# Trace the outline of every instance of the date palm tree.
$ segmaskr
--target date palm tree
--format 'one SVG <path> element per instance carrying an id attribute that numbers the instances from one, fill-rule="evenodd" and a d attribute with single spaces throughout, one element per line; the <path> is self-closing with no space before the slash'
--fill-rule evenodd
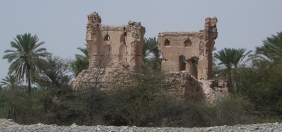
<path id="1" fill-rule="evenodd" d="M 7 59 L 10 64 L 9 70 L 8 74 L 14 74 L 17 79 L 20 80 L 24 80 L 24 78 L 25 78 L 28 84 L 28 92 L 30 96 L 31 94 L 31 75 L 33 72 L 34 74 L 37 69 L 37 68 L 34 62 L 39 60 L 43 57 L 45 57 L 51 53 L 46 52 L 46 48 L 39 48 L 40 46 L 44 44 L 44 42 L 39 42 L 37 35 L 32 36 L 30 33 L 28 33 L 21 35 L 17 35 L 15 39 L 10 44 L 13 49 L 14 47 L 14 50 L 5 50 L 5 54 L 6 53 L 3 57 L 3 59 Z"/>
<path id="2" fill-rule="evenodd" d="M 55 56 L 51 56 L 51 55 L 47 57 L 42 61 L 38 61 L 37 65 L 40 70 L 36 77 L 36 81 L 37 85 L 45 86 L 45 88 L 60 88 L 69 84 L 70 81 L 72 76 L 67 74 L 71 73 L 72 69 L 70 63 L 71 65 L 71 61 L 69 60 L 59 58 L 61 57 Z"/>
<path id="3" fill-rule="evenodd" d="M 280 32 L 276 34 L 278 35 L 272 35 L 271 37 L 267 37 L 267 39 L 263 41 L 263 45 L 259 47 L 256 47 L 256 51 L 254 55 L 250 55 L 253 57 L 254 57 L 255 61 L 261 61 L 276 62 L 281 62 L 282 58 L 282 32 Z"/>
<path id="4" fill-rule="evenodd" d="M 20 84 L 21 84 L 21 82 L 17 80 L 15 76 L 13 75 L 9 75 L 7 76 L 3 79 L 2 80 L 0 83 L 0 85 L 4 88 L 9 88 L 13 90 Z"/>
<path id="5" fill-rule="evenodd" d="M 220 61 L 219 66 L 222 65 L 224 65 L 224 67 L 221 72 L 222 74 L 226 75 L 229 83 L 230 91 L 232 91 L 232 70 L 234 71 L 233 73 L 236 74 L 236 69 L 238 68 L 239 64 L 247 55 L 251 53 L 251 51 L 248 51 L 246 54 L 246 49 L 241 48 L 239 49 L 229 48 L 225 48 L 221 50 L 214 54 L 214 57 Z"/>

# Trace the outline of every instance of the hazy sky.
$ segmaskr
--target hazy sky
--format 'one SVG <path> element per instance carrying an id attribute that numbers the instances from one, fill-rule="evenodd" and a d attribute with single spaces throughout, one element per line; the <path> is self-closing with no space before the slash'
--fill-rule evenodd
<path id="1" fill-rule="evenodd" d="M 95 11 L 101 16 L 103 24 L 114 25 L 126 25 L 129 20 L 140 22 L 146 29 L 145 37 L 157 37 L 159 32 L 170 31 L 197 31 L 204 28 L 204 21 L 206 17 L 218 17 L 218 36 L 215 46 L 218 50 L 225 48 L 246 48 L 251 51 L 257 46 L 261 46 L 264 39 L 278 32 L 282 31 L 282 1 L 280 0 L 195 0 L 116 0 L 47 0 L 43 1 L 35 0 L 0 0 L 0 80 L 6 76 L 8 71 L 9 63 L 2 58 L 6 49 L 11 49 L 10 42 L 19 34 L 30 33 L 38 36 L 40 41 L 46 42 L 42 47 L 47 48 L 47 51 L 63 58 L 74 58 L 74 54 L 81 53 L 76 47 L 84 47 L 86 32 L 87 15 Z"/>

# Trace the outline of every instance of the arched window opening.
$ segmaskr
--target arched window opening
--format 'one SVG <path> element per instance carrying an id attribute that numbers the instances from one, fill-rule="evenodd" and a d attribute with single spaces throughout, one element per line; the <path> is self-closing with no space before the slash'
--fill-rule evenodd
<path id="1" fill-rule="evenodd" d="M 180 55 L 182 56 L 179 56 L 179 71 L 181 71 L 186 70 L 186 66 L 187 62 L 186 57 L 184 55 Z"/>
<path id="2" fill-rule="evenodd" d="M 165 46 L 170 46 L 170 41 L 167 39 L 166 38 L 164 45 Z"/>
<path id="3" fill-rule="evenodd" d="M 191 47 L 192 45 L 192 43 L 190 39 L 189 38 L 185 41 L 184 42 L 184 47 Z"/>
<path id="4" fill-rule="evenodd" d="M 124 55 L 126 51 L 126 47 L 125 44 L 122 44 L 119 49 L 119 61 L 123 60 L 124 59 Z"/>
<path id="5" fill-rule="evenodd" d="M 110 39 L 110 37 L 107 33 L 104 38 L 104 41 L 109 41 Z"/>
<path id="6" fill-rule="evenodd" d="M 121 45 L 122 44 L 126 44 L 126 34 L 125 33 L 121 35 L 120 40 Z"/>
<path id="7" fill-rule="evenodd" d="M 198 62 L 199 58 L 194 56 L 195 57 L 190 58 L 188 61 L 189 69 L 188 70 L 189 74 L 195 77 L 196 78 L 197 78 L 198 72 Z"/>

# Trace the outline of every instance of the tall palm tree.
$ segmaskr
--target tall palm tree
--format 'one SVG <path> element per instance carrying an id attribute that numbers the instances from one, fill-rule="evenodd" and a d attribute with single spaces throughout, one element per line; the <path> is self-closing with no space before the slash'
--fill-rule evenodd
<path id="1" fill-rule="evenodd" d="M 251 51 L 248 51 L 246 54 L 246 49 L 241 49 L 243 48 L 238 49 L 230 48 L 225 48 L 221 50 L 214 54 L 214 57 L 220 61 L 219 66 L 222 65 L 223 65 L 226 67 L 222 69 L 222 74 L 225 74 L 227 77 L 229 83 L 229 87 L 232 87 L 232 71 L 234 68 L 234 74 L 236 74 L 236 70 L 239 65 L 239 64 L 247 55 L 251 53 Z"/>
<path id="2" fill-rule="evenodd" d="M 15 76 L 13 75 L 9 75 L 7 76 L 3 79 L 2 80 L 0 83 L 1 86 L 5 88 L 9 88 L 13 90 L 20 84 L 21 84 L 21 82 L 17 80 Z"/>
<path id="3" fill-rule="evenodd" d="M 11 43 L 11 47 L 15 49 L 16 50 L 7 50 L 4 52 L 8 54 L 3 56 L 3 59 L 7 59 L 9 63 L 11 63 L 8 74 L 15 74 L 16 78 L 20 80 L 23 80 L 25 76 L 28 83 L 28 92 L 31 96 L 31 74 L 35 72 L 37 68 L 34 62 L 43 57 L 45 57 L 51 53 L 46 52 L 46 48 L 39 48 L 40 46 L 44 44 L 44 42 L 38 42 L 39 40 L 37 36 L 37 35 L 32 36 L 30 33 L 28 33 L 21 35 L 17 35 L 13 42 L 12 40 Z"/>

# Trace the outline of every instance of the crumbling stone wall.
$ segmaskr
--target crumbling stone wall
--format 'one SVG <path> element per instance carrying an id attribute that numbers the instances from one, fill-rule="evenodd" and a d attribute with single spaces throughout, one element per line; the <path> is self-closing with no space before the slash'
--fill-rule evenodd
<path id="1" fill-rule="evenodd" d="M 228 91 L 226 86 L 224 82 L 220 81 L 206 80 L 199 80 L 185 71 L 180 71 L 182 72 L 172 72 L 168 73 L 169 76 L 168 81 L 171 82 L 178 82 L 174 87 L 168 90 L 169 93 L 177 95 L 177 96 L 186 101 L 205 101 L 211 104 L 215 101 L 220 98 L 226 97 L 228 95 Z"/>
<path id="2" fill-rule="evenodd" d="M 204 100 L 211 103 L 215 100 L 220 97 L 226 96 L 228 92 L 226 86 L 226 82 L 219 80 L 211 80 L 212 70 L 212 53 L 215 43 L 215 39 L 217 38 L 218 34 L 216 25 L 218 21 L 216 17 L 212 18 L 206 18 L 203 30 L 188 32 L 163 32 L 159 33 L 158 38 L 158 45 L 159 49 L 162 53 L 162 65 L 161 63 L 162 70 L 170 74 L 171 78 L 170 81 L 174 80 L 180 82 L 180 84 L 174 88 L 170 89 L 170 93 L 175 93 L 184 96 L 184 100 L 191 100 L 200 101 Z"/>
<path id="3" fill-rule="evenodd" d="M 127 25 L 114 26 L 101 24 L 101 19 L 97 12 L 92 12 L 88 17 L 88 22 L 86 28 L 87 28 L 86 37 L 86 41 L 87 43 L 90 63 L 89 68 L 97 68 L 101 67 L 112 68 L 129 68 L 135 71 L 141 70 L 142 62 L 142 49 L 144 44 L 143 39 L 145 32 L 145 28 L 138 22 L 129 21 Z"/>
<path id="4" fill-rule="evenodd" d="M 142 49 L 144 44 L 143 39 L 145 32 L 145 28 L 138 22 L 129 21 L 127 25 L 114 26 L 101 24 L 102 20 L 96 11 L 88 15 L 88 22 L 86 28 L 86 39 L 88 52 L 89 62 L 89 68 L 81 72 L 77 77 L 73 84 L 74 89 L 80 87 L 94 85 L 99 87 L 108 82 L 109 83 L 118 79 L 115 78 L 115 72 L 119 72 L 122 74 L 127 73 L 124 71 L 136 72 L 140 72 L 142 65 Z"/>
<path id="5" fill-rule="evenodd" d="M 197 32 L 163 32 L 159 33 L 158 38 L 158 45 L 159 49 L 162 53 L 163 58 L 161 68 L 166 72 L 172 72 L 185 71 L 196 78 L 202 80 L 206 80 L 211 77 L 212 65 L 212 51 L 214 47 L 215 41 L 214 41 L 217 37 L 218 33 L 216 28 L 217 18 L 205 18 L 205 24 L 204 29 Z"/>

